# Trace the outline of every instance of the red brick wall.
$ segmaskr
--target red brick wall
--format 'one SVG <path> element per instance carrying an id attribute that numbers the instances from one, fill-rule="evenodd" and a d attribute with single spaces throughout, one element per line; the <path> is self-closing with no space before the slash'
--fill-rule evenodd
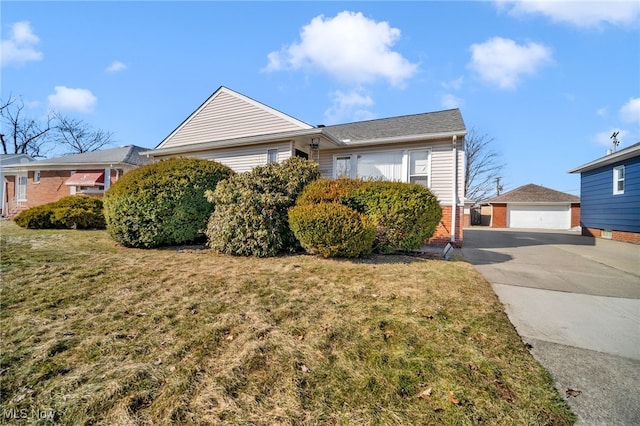
<path id="1" fill-rule="evenodd" d="M 578 203 L 574 203 L 572 204 L 571 205 L 571 227 L 575 227 L 580 226 L 580 204 Z"/>
<path id="2" fill-rule="evenodd" d="M 507 207 L 506 203 L 504 204 L 492 204 L 492 209 L 491 228 L 507 228 Z"/>
<path id="3" fill-rule="evenodd" d="M 26 189 L 27 198 L 26 207 L 28 208 L 59 200 L 62 197 L 70 195 L 70 187 L 63 184 L 71 176 L 70 171 L 66 170 L 56 171 L 41 170 L 40 175 L 40 180 L 37 184 L 33 180 L 34 174 L 33 170 L 28 172 L 27 181 L 27 191 Z"/>
<path id="4" fill-rule="evenodd" d="M 431 245 L 445 245 L 451 241 L 451 216 L 452 210 L 451 206 L 442 206 L 442 218 L 432 238 L 427 243 Z M 458 214 L 456 218 L 456 242 L 454 246 L 461 247 L 463 242 L 463 207 L 458 207 Z"/>
<path id="5" fill-rule="evenodd" d="M 617 241 L 625 242 L 629 243 L 640 244 L 640 233 L 629 232 L 625 231 L 621 231 L 611 230 L 611 239 Z M 587 236 L 598 238 L 602 238 L 602 229 L 582 227 L 582 235 Z"/>

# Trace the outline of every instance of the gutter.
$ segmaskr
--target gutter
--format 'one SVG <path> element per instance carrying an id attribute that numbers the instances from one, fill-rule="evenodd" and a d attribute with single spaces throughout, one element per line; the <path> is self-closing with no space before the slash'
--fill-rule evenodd
<path id="1" fill-rule="evenodd" d="M 211 150 L 213 149 L 252 145 L 292 139 L 300 137 L 313 136 L 319 135 L 324 137 L 327 141 L 338 146 L 345 144 L 331 135 L 322 128 L 313 128 L 304 130 L 263 135 L 251 136 L 233 139 L 205 142 L 189 145 L 183 145 L 172 147 L 155 149 L 146 151 L 142 151 L 138 154 L 149 156 L 179 154 Z"/>
<path id="2" fill-rule="evenodd" d="M 451 243 L 455 243 L 456 239 L 456 229 L 457 207 L 458 207 L 457 198 L 458 181 L 457 176 L 457 135 L 453 135 L 452 138 L 453 151 L 452 164 L 453 174 L 452 197 L 452 204 L 451 235 L 450 239 Z"/>
<path id="3" fill-rule="evenodd" d="M 351 142 L 342 141 L 344 146 L 370 145 L 394 143 L 411 142 L 415 142 L 428 140 L 445 139 L 456 137 L 464 137 L 467 133 L 465 129 L 460 131 L 437 133 L 423 134 L 417 135 L 397 136 L 382 138 L 360 140 Z"/>

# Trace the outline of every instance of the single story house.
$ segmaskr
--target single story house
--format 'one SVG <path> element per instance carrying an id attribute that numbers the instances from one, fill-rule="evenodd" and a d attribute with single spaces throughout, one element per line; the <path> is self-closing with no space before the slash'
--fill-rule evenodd
<path id="1" fill-rule="evenodd" d="M 491 227 L 498 228 L 568 229 L 579 226 L 580 208 L 580 198 L 574 195 L 558 191 L 534 184 L 528 184 L 498 196 L 488 201 L 492 208 L 491 219 Z"/>
<path id="2" fill-rule="evenodd" d="M 580 173 L 582 206 L 580 219 L 583 235 L 629 242 L 640 244 L 640 142 L 570 170 L 569 173 Z"/>
<path id="3" fill-rule="evenodd" d="M 23 163 L 6 166 L 4 182 L 7 194 L 13 194 L 13 198 L 5 200 L 5 207 L 9 217 L 24 209 L 55 201 L 65 196 L 79 194 L 84 194 L 94 196 L 100 196 L 123 174 L 141 165 L 151 161 L 148 157 L 138 154 L 142 151 L 148 149 L 132 145 L 121 147 Z"/>
<path id="4" fill-rule="evenodd" d="M 0 159 L 0 215 L 5 216 L 6 214 L 9 201 L 19 196 L 13 191 L 10 192 L 7 187 L 7 183 L 5 181 L 5 176 L 13 176 L 14 182 L 16 178 L 15 172 L 11 171 L 5 170 L 6 166 L 17 164 L 23 164 L 34 161 L 32 157 L 26 154 L 1 154 Z"/>
<path id="5" fill-rule="evenodd" d="M 431 243 L 442 244 L 449 242 L 459 245 L 463 240 L 462 225 L 464 194 L 464 138 L 467 132 L 460 111 L 457 109 L 327 126 L 313 126 L 225 87 L 220 87 L 154 149 L 141 153 L 157 159 L 179 156 L 188 156 L 214 160 L 227 165 L 237 172 L 247 171 L 258 165 L 285 160 L 293 155 L 317 161 L 324 178 L 352 177 L 370 178 L 418 183 L 429 187 L 438 198 L 443 209 L 443 218 Z"/>

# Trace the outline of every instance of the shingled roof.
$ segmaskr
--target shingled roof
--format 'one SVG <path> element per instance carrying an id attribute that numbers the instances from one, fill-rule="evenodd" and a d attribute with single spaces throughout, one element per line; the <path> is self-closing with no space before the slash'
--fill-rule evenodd
<path id="1" fill-rule="evenodd" d="M 534 184 L 527 184 L 489 200 L 489 204 L 504 203 L 559 203 L 563 202 L 570 203 L 576 203 L 580 202 L 580 198 L 574 195 L 558 191 Z"/>
<path id="2" fill-rule="evenodd" d="M 139 154 L 142 151 L 148 150 L 148 148 L 144 148 L 134 145 L 129 145 L 120 147 L 64 156 L 60 157 L 35 161 L 25 164 L 13 166 L 22 168 L 35 169 L 49 167 L 77 166 L 86 164 L 91 165 L 129 164 L 136 166 L 142 165 L 152 161 L 146 157 Z"/>
<path id="3" fill-rule="evenodd" d="M 466 128 L 459 109 L 449 110 L 379 119 L 336 125 L 326 126 L 323 130 L 337 139 L 346 143 L 407 136 L 418 135 L 444 134 L 455 132 L 465 132 Z"/>

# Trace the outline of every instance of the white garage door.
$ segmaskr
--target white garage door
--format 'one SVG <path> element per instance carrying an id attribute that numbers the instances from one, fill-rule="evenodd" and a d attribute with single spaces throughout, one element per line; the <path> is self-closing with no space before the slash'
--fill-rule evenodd
<path id="1" fill-rule="evenodd" d="M 507 227 L 512 228 L 559 229 L 570 229 L 571 220 L 570 205 L 507 205 Z"/>

